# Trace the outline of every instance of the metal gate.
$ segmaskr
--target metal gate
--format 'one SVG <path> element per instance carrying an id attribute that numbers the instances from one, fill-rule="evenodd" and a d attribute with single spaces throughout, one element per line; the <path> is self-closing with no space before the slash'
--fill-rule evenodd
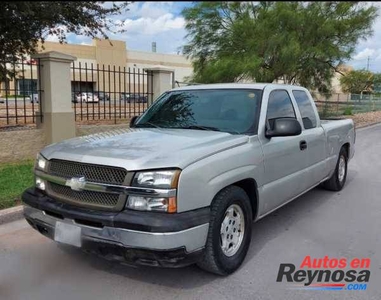
<path id="1" fill-rule="evenodd" d="M 41 105 L 41 93 L 39 80 L 40 76 L 39 60 L 21 59 L 19 61 L 13 62 L 0 62 L 0 127 L 20 126 L 27 125 L 32 125 L 36 123 L 38 119 L 42 122 Z"/>
<path id="2" fill-rule="evenodd" d="M 89 121 L 111 120 L 115 122 L 118 120 L 128 119 L 135 115 L 140 115 L 148 108 L 150 101 L 153 96 L 152 90 L 152 78 L 153 74 L 137 68 L 133 68 L 89 64 L 78 62 L 73 62 L 71 69 L 71 99 L 77 123 L 86 123 Z"/>

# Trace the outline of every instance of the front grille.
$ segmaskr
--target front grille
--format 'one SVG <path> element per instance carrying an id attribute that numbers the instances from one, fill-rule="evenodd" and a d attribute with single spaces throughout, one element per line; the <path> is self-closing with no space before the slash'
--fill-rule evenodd
<path id="1" fill-rule="evenodd" d="M 65 178 L 80 177 L 85 177 L 86 181 L 101 183 L 120 185 L 124 183 L 127 172 L 125 169 L 118 167 L 114 167 L 99 165 L 81 163 L 54 159 L 49 162 L 48 172 L 49 174 Z"/>
<path id="2" fill-rule="evenodd" d="M 47 192 L 52 196 L 61 200 L 68 202 L 74 202 L 78 204 L 84 204 L 107 208 L 114 208 L 118 203 L 120 198 L 119 194 L 104 193 L 100 192 L 88 191 L 74 191 L 69 187 L 49 182 Z"/>
<path id="3" fill-rule="evenodd" d="M 127 176 L 127 172 L 124 168 L 116 167 L 83 163 L 61 160 L 54 159 L 49 161 L 48 168 L 48 174 L 67 179 L 70 179 L 74 177 L 85 177 L 86 182 L 91 182 L 118 185 L 123 185 Z M 74 191 L 69 186 L 61 185 L 51 182 L 47 182 L 47 194 L 52 197 L 60 201 L 93 209 L 106 210 L 110 210 L 114 211 L 122 209 L 126 200 L 126 195 L 123 194 L 88 191 L 84 190 L 80 191 Z"/>

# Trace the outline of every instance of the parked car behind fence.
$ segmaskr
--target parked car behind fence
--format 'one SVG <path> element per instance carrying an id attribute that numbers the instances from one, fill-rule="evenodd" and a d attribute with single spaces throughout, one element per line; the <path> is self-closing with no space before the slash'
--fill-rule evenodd
<path id="1" fill-rule="evenodd" d="M 104 101 L 108 101 L 110 100 L 110 96 L 106 93 L 102 91 L 95 91 L 94 94 L 98 96 L 99 100 Z"/>
<path id="2" fill-rule="evenodd" d="M 31 93 L 29 96 L 31 104 L 32 103 L 38 103 L 39 101 L 39 97 L 38 93 Z"/>
<path id="3" fill-rule="evenodd" d="M 99 99 L 97 95 L 93 93 L 89 92 L 83 92 L 75 95 L 74 102 L 99 102 Z"/>
<path id="4" fill-rule="evenodd" d="M 146 103 L 148 102 L 148 98 L 147 95 L 145 95 L 137 93 L 121 93 L 120 95 L 120 99 L 121 101 L 125 101 L 129 103 L 133 102 L 134 103 Z"/>

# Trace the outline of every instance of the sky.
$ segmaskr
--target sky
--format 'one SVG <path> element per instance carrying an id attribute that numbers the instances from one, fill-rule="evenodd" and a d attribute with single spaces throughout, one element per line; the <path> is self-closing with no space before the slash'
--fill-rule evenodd
<path id="1" fill-rule="evenodd" d="M 126 21 L 123 28 L 127 32 L 120 34 L 109 34 L 109 39 L 122 40 L 126 42 L 127 49 L 143 51 L 152 51 L 152 42 L 156 42 L 156 48 L 158 53 L 165 53 L 176 54 L 184 44 L 186 32 L 184 28 L 185 26 L 185 19 L 180 15 L 183 8 L 192 5 L 192 2 L 134 2 L 128 6 L 129 10 L 113 19 L 120 19 Z M 85 44 L 92 44 L 91 38 L 84 36 L 69 34 L 67 39 L 68 43 Z M 47 41 L 58 41 L 57 37 L 48 37 Z"/>
<path id="2" fill-rule="evenodd" d="M 347 63 L 352 66 L 356 69 L 367 69 L 368 58 L 369 56 L 369 70 L 373 72 L 381 72 L 381 3 L 377 2 L 370 2 L 379 9 L 379 15 L 375 21 L 373 25 L 373 35 L 366 40 L 360 40 L 356 48 L 356 52 L 351 61 Z"/>
<path id="3" fill-rule="evenodd" d="M 164 53 L 175 54 L 181 52 L 181 48 L 185 43 L 185 38 L 186 32 L 184 28 L 185 21 L 181 14 L 182 9 L 193 4 L 190 2 L 136 2 L 129 5 L 129 10 L 122 15 L 118 16 L 119 19 L 125 20 L 124 28 L 126 32 L 122 34 L 110 35 L 110 39 L 125 40 L 128 50 L 151 51 L 152 42 L 156 42 L 156 48 L 158 53 Z M 360 40 L 357 45 L 353 59 L 346 63 L 357 69 L 367 68 L 368 58 L 369 56 L 369 70 L 373 72 L 381 72 L 381 3 L 372 3 L 380 9 L 378 17 L 373 25 L 373 35 L 366 40 Z M 77 36 L 73 34 L 69 34 L 68 39 L 68 43 L 85 44 L 91 44 L 91 39 L 84 36 Z M 58 39 L 49 36 L 48 40 L 55 41 Z"/>

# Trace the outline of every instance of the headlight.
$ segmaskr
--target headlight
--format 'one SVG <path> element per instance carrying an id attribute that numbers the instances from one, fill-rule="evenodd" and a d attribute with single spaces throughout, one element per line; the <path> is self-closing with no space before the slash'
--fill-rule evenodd
<path id="1" fill-rule="evenodd" d="M 38 154 L 37 157 L 35 165 L 35 168 L 39 170 L 46 171 L 47 163 L 47 161 L 42 155 Z"/>
<path id="2" fill-rule="evenodd" d="M 140 187 L 155 188 L 177 188 L 178 179 L 180 174 L 180 170 L 162 170 L 158 171 L 151 171 L 137 172 L 134 177 L 132 184 L 134 186 Z"/>
<path id="3" fill-rule="evenodd" d="M 134 177 L 132 182 L 132 186 L 138 187 L 160 189 L 176 189 L 178 184 L 179 174 L 180 176 L 180 170 L 158 170 L 156 171 L 149 171 L 137 172 Z M 136 195 L 129 195 L 127 201 L 126 207 L 130 209 L 138 210 L 151 211 L 158 211 L 170 213 L 173 213 L 177 212 L 177 197 L 155 197 Z"/>

